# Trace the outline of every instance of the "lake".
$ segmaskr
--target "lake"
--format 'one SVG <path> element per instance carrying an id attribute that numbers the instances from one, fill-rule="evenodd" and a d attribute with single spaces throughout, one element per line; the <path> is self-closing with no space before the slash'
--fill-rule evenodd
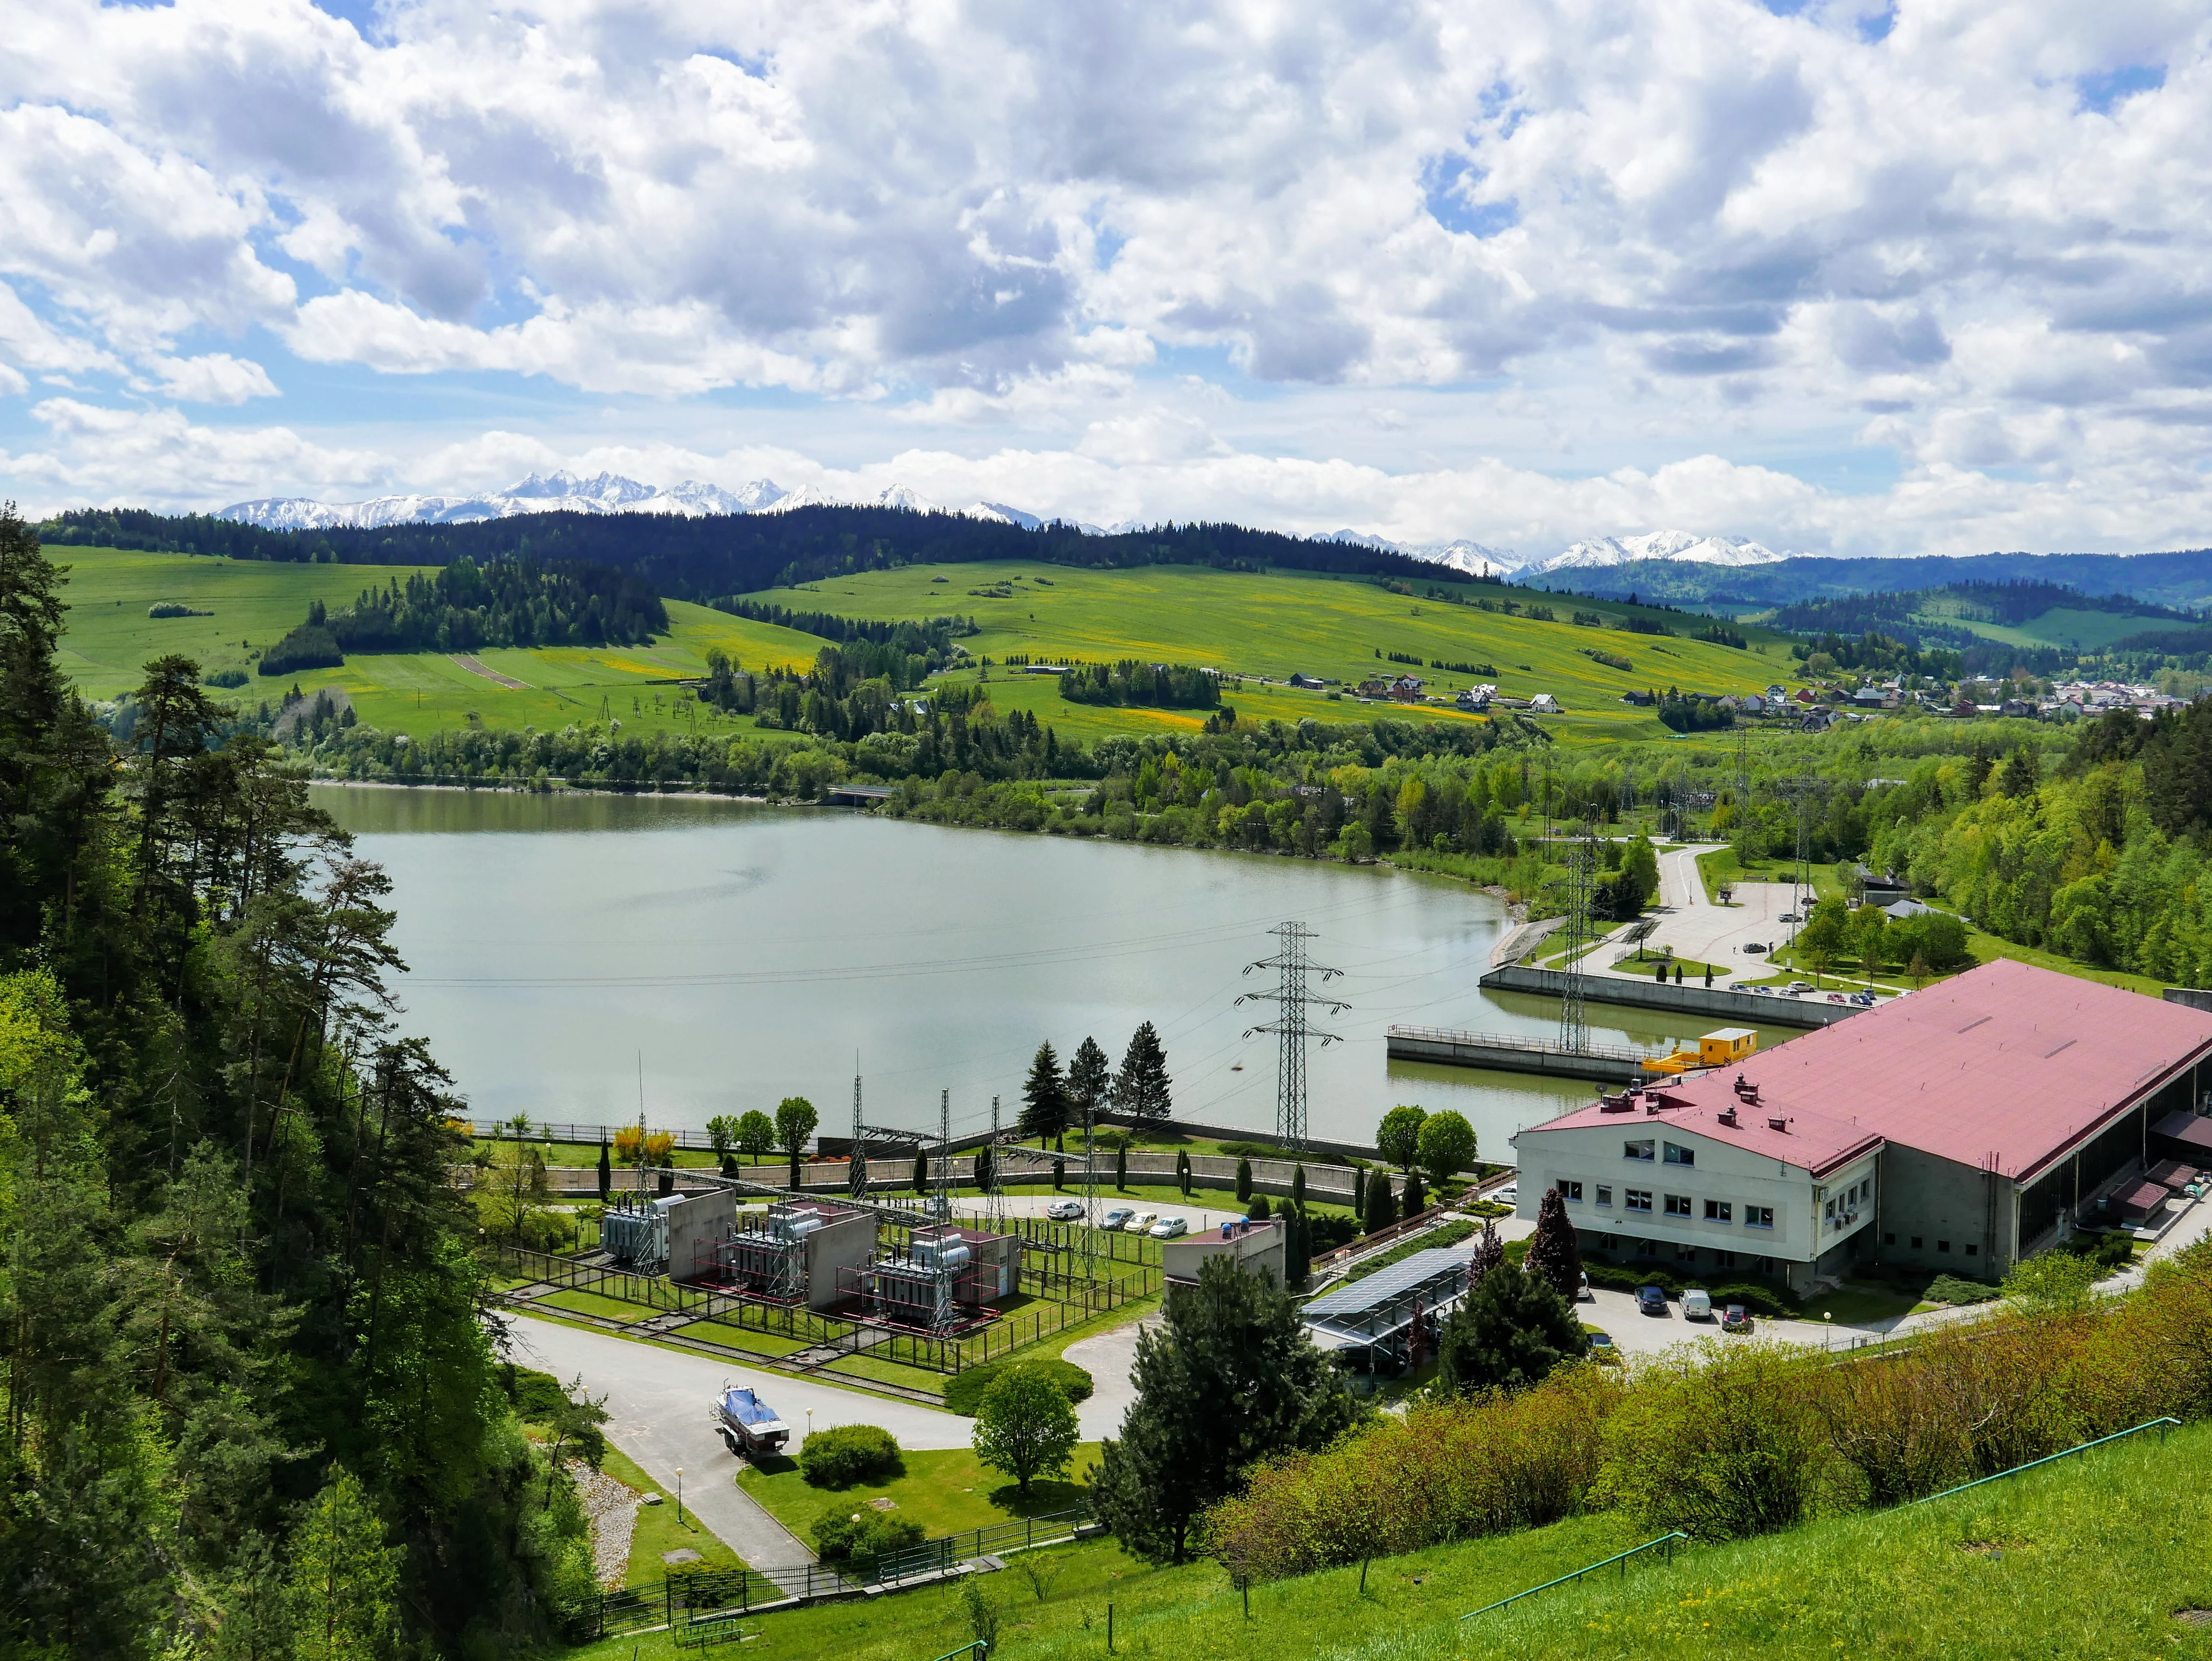
<path id="1" fill-rule="evenodd" d="M 1116 1063 L 1138 1023 L 1154 1021 L 1167 1052 L 1177 1115 L 1204 1124 L 1273 1129 L 1276 1040 L 1242 1034 L 1273 1009 L 1236 998 L 1273 985 L 1272 971 L 1242 968 L 1276 950 L 1269 929 L 1293 918 L 1317 931 L 1311 958 L 1344 971 L 1327 989 L 1352 1007 L 1312 1023 L 1342 1040 L 1310 1052 L 1310 1130 L 1316 1137 L 1369 1143 L 1380 1115 L 1401 1101 L 1462 1111 L 1475 1126 L 1486 1156 L 1510 1158 L 1506 1137 L 1586 1100 L 1595 1087 L 1388 1061 L 1385 1028 L 1411 1023 L 1547 1035 L 1555 1005 L 1476 989 L 1507 917 L 1498 900 L 1444 879 L 1304 860 L 941 827 L 832 810 L 780 809 L 692 797 L 516 794 L 329 785 L 313 794 L 394 879 L 404 1032 L 428 1037 L 477 1117 L 609 1124 L 635 1120 L 641 1101 L 653 1125 L 686 1127 L 804 1094 L 832 1134 L 848 1125 L 856 1052 L 870 1123 L 933 1128 L 943 1088 L 959 1132 L 988 1127 L 994 1094 L 1011 1125 L 1036 1045 L 1048 1037 L 1064 1061 L 1091 1034 Z M 1591 1005 L 1594 1040 L 1650 1044 L 1693 1035 L 1700 1022 Z"/>

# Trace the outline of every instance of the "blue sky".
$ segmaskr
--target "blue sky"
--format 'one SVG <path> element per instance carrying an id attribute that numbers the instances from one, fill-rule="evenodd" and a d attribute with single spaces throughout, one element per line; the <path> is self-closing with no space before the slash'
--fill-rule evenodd
<path id="1" fill-rule="evenodd" d="M 1097 521 L 1198 516 L 1552 553 L 1578 537 L 1675 528 L 1833 554 L 2204 546 L 2211 370 L 2212 23 L 2201 5 L 1485 0 L 1484 5 L 1031 8 L 934 0 L 854 6 L 545 0 L 534 6 L 185 0 L 157 8 L 17 0 L 0 107 L 0 489 L 33 511 L 108 502 L 204 509 L 254 496 L 484 491 L 550 467 L 865 494 L 898 482 L 951 506 L 983 499 Z"/>

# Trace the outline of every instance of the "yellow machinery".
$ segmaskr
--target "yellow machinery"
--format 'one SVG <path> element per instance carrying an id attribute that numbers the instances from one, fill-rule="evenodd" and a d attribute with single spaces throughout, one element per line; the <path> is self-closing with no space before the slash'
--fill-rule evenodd
<path id="1" fill-rule="evenodd" d="M 1737 1064 L 1752 1055 L 1757 1048 L 1757 1034 L 1754 1029 L 1728 1028 L 1701 1035 L 1695 1046 L 1679 1048 L 1669 1056 L 1645 1059 L 1641 1065 L 1646 1072 L 1673 1075 Z"/>

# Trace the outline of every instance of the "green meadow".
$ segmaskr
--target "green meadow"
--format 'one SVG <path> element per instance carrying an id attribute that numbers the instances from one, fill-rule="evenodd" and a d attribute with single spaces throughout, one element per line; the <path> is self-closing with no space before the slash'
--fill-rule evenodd
<path id="1" fill-rule="evenodd" d="M 834 579 L 750 597 L 768 603 L 889 621 L 952 614 L 974 617 L 981 633 L 964 642 L 971 652 L 993 658 L 993 702 L 1048 712 L 1066 731 L 1195 729 L 1200 715 L 1178 711 L 1083 711 L 1058 699 L 1050 678 L 1004 672 L 995 665 L 1011 654 L 1049 663 L 1065 658 L 1183 662 L 1280 682 L 1293 673 L 1346 682 L 1346 696 L 1243 684 L 1224 691 L 1241 718 L 1360 719 L 1404 712 L 1390 705 L 1355 703 L 1347 689 L 1374 674 L 1417 673 L 1445 695 L 1477 682 L 1494 682 L 1507 697 L 1550 692 L 1568 712 L 1545 724 L 1567 741 L 1664 737 L 1666 730 L 1650 714 L 1620 701 L 1625 691 L 1672 686 L 1712 693 L 1753 691 L 1788 678 L 1794 664 L 1772 633 L 1746 627 L 1750 649 L 1632 633 L 1621 626 L 1633 615 L 1688 632 L 1703 621 L 1652 609 L 1468 583 L 1413 582 L 1462 597 L 1464 604 L 1395 592 L 1372 580 L 1168 565 L 1108 572 L 1010 561 L 1003 564 L 915 567 Z M 1543 621 L 1478 609 L 1476 597 L 1551 607 L 1559 621 Z M 1495 674 L 1432 670 L 1434 661 L 1494 664 Z M 1601 614 L 1612 627 L 1587 627 L 1568 621 L 1576 610 Z M 1593 650 L 1631 663 L 1624 671 L 1592 658 Z M 1389 662 L 1392 652 L 1420 658 L 1419 668 Z"/>
<path id="2" fill-rule="evenodd" d="M 112 699 L 137 685 L 145 662 L 168 652 L 194 657 L 208 674 L 234 669 L 249 676 L 246 686 L 219 695 L 252 700 L 280 694 L 296 681 L 307 691 L 334 685 L 349 693 L 364 723 L 418 737 L 444 727 L 477 726 L 549 730 L 601 718 L 620 719 L 627 730 L 672 730 L 702 723 L 730 730 L 753 727 L 675 697 L 672 682 L 704 674 L 708 652 L 719 647 L 745 668 L 811 664 L 823 642 L 809 634 L 740 619 L 684 602 L 668 602 L 673 632 L 647 647 L 491 649 L 474 654 L 475 663 L 523 687 L 508 688 L 442 653 L 351 656 L 343 667 L 267 679 L 253 673 L 252 652 L 271 645 L 305 618 L 311 600 L 335 608 L 351 604 L 364 588 L 410 576 L 422 567 L 273 563 L 72 547 L 61 552 L 69 572 L 63 661 L 87 696 Z M 155 619 L 148 609 L 171 601 L 210 615 Z"/>

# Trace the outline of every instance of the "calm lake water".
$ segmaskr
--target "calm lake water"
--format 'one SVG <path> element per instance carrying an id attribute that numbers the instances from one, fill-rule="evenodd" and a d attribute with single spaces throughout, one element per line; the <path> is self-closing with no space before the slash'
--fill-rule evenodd
<path id="1" fill-rule="evenodd" d="M 1234 1000 L 1273 985 L 1273 972 L 1241 968 L 1275 950 L 1268 929 L 1295 918 L 1318 932 L 1311 956 L 1346 972 L 1328 989 L 1352 1006 L 1321 1025 L 1343 1040 L 1310 1053 L 1311 1132 L 1366 1143 L 1381 1114 L 1401 1101 L 1467 1113 L 1489 1158 L 1511 1157 L 1506 1137 L 1587 1100 L 1590 1087 L 1388 1062 L 1384 1029 L 1395 1021 L 1547 1035 L 1556 1006 L 1476 990 L 1506 916 L 1497 900 L 1442 880 L 1299 860 L 946 828 L 826 810 L 774 809 L 693 798 L 520 794 L 323 786 L 315 796 L 394 878 L 404 1032 L 427 1036 L 479 1116 L 602 1124 L 634 1120 L 641 1095 L 653 1124 L 699 1127 L 710 1117 L 808 1096 L 832 1133 L 848 1124 L 856 1052 L 871 1123 L 934 1127 L 939 1089 L 949 1089 L 957 1128 L 988 1127 L 994 1094 L 1011 1124 L 1030 1058 L 1047 1037 L 1065 1059 L 1091 1034 L 1116 1062 L 1137 1024 L 1153 1020 L 1166 1046 L 1177 1114 L 1204 1123 L 1267 1130 L 1274 1124 L 1275 1039 L 1241 1034 L 1273 1008 Z M 1591 1006 L 1595 1040 L 1649 1043 L 1692 1035 L 1705 1022 L 1654 1027 L 1642 1014 Z"/>

